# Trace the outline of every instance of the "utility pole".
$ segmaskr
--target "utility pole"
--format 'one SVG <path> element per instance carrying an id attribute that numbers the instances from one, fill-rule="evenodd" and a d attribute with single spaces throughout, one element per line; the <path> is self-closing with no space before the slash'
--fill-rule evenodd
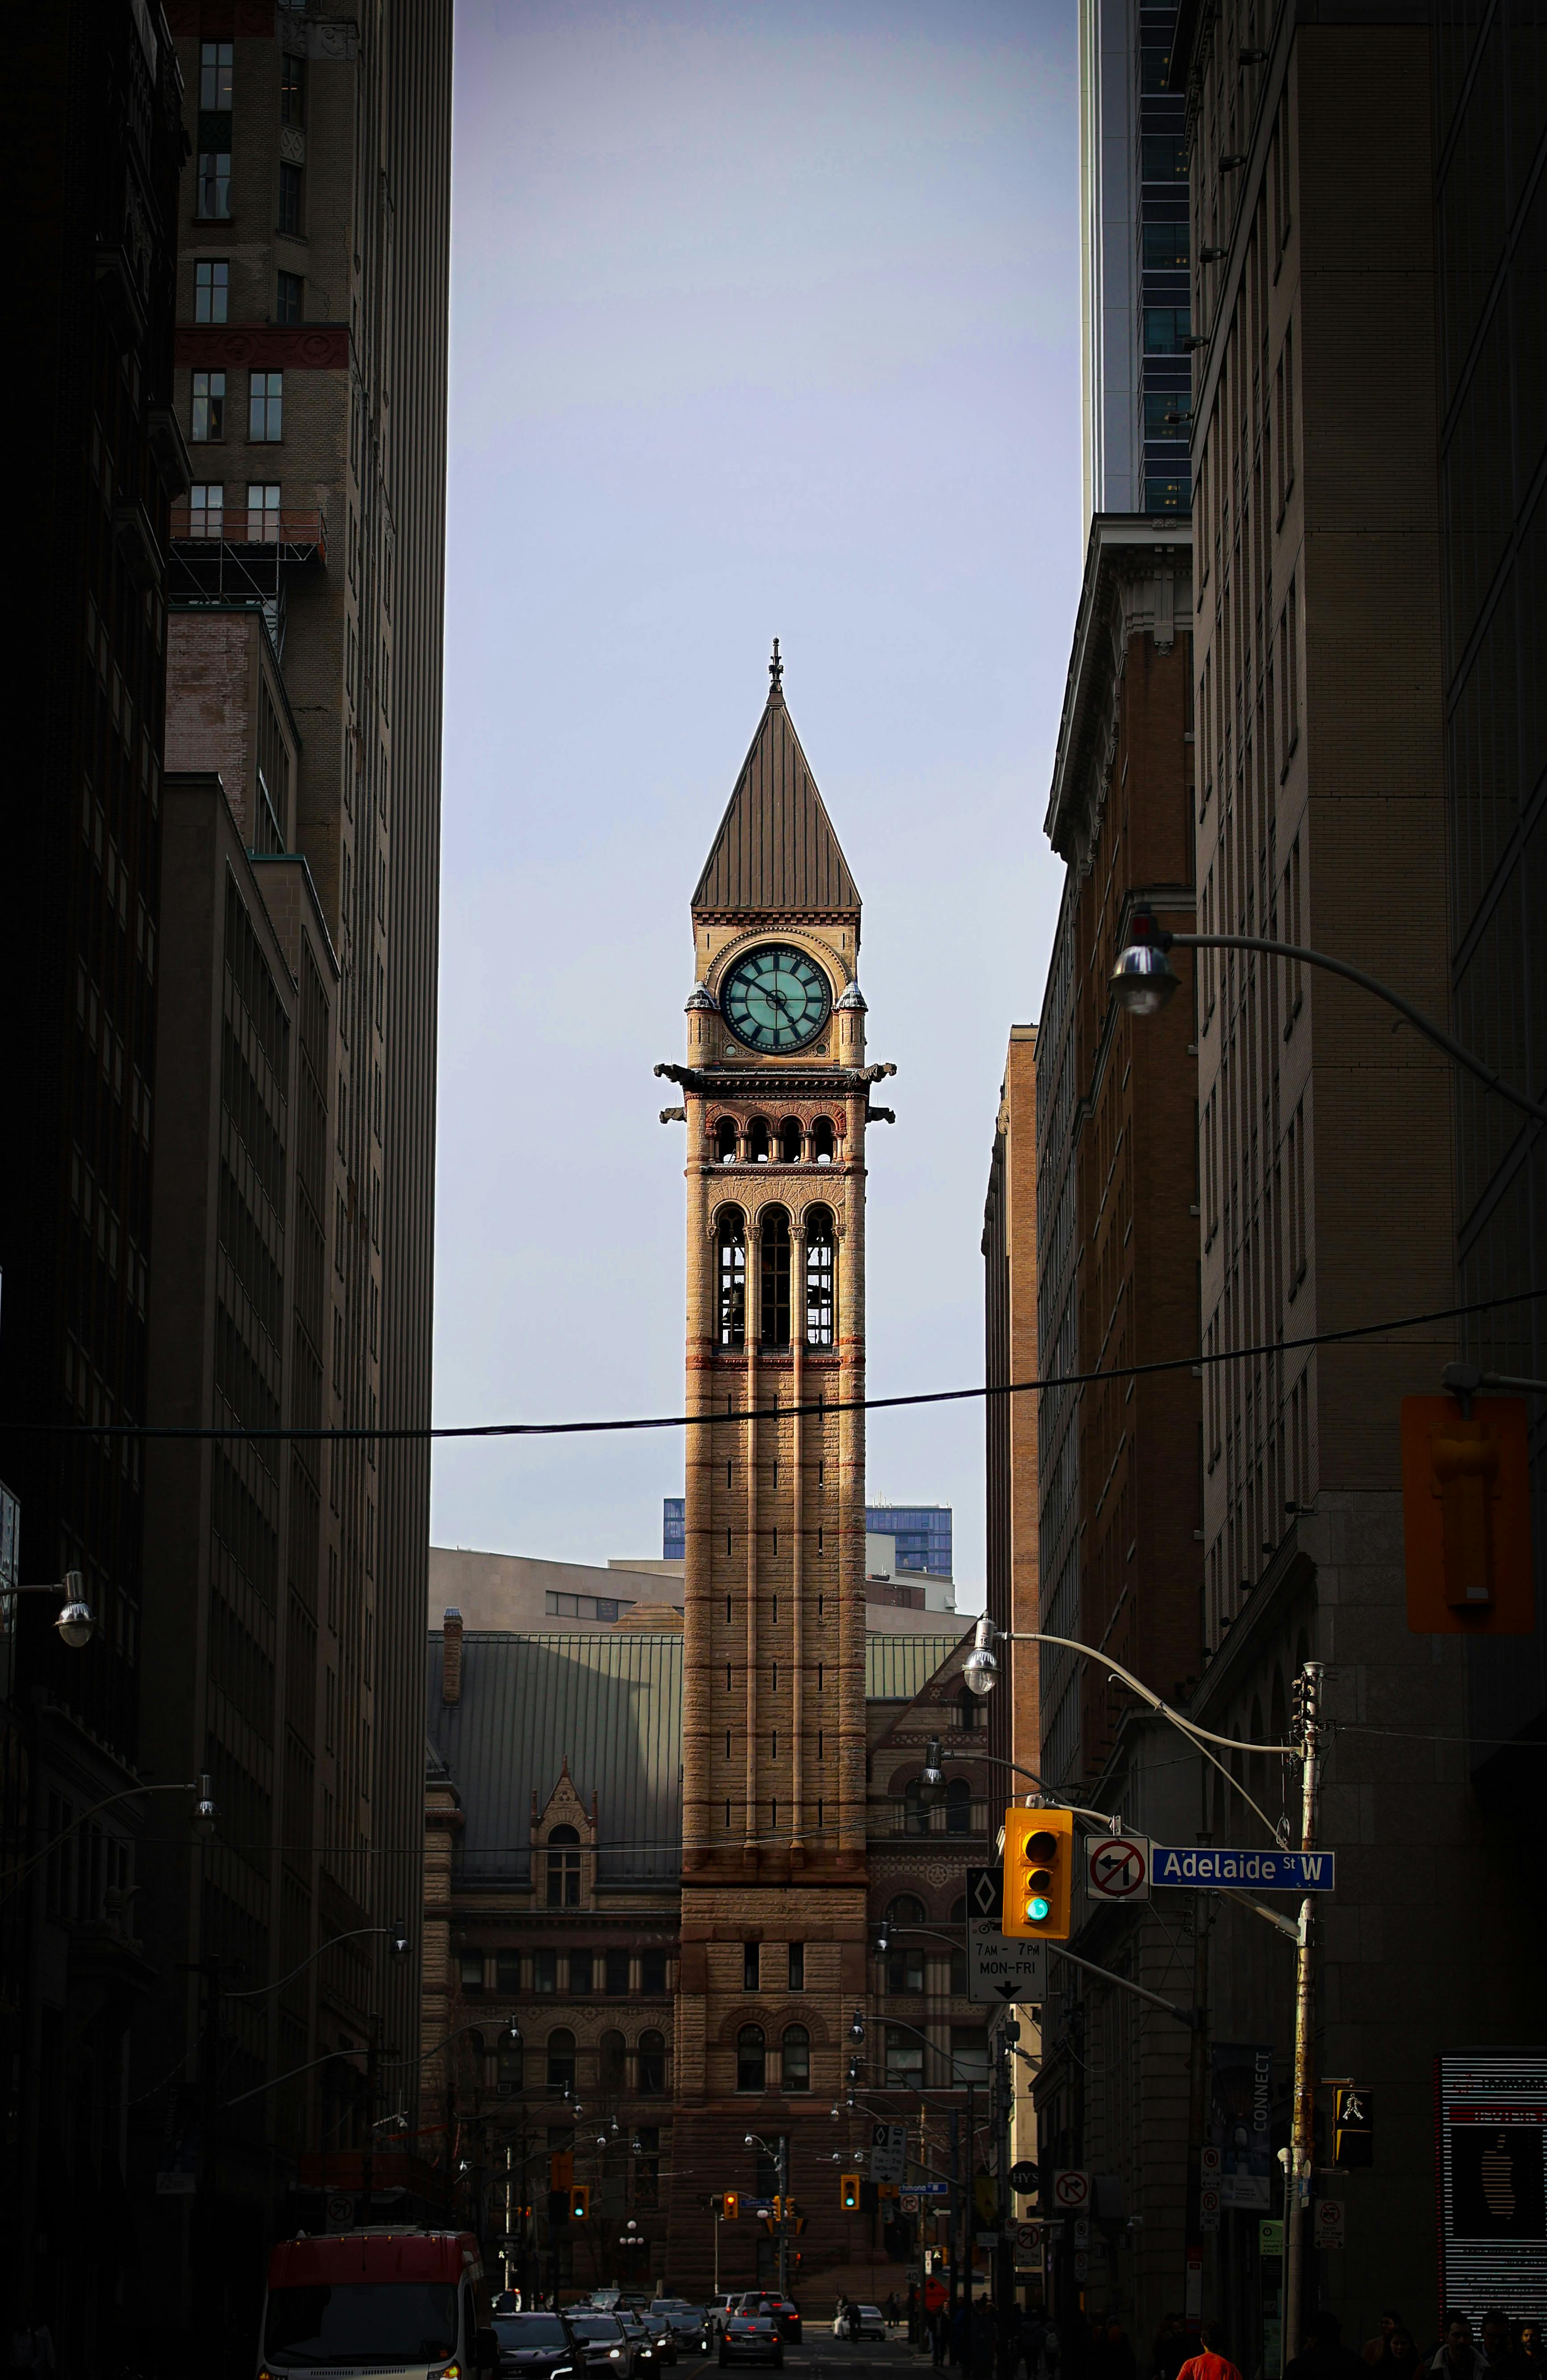
<path id="1" fill-rule="evenodd" d="M 1297 2352 L 1304 2286 L 1306 2224 L 1313 2168 L 1313 2086 L 1310 2069 L 1312 2040 L 1314 1895 L 1303 1895 L 1298 1920 L 1292 2122 L 1285 2198 L 1285 2295 L 1281 2338 L 1281 2372 Z M 1304 1664 L 1294 1693 L 1302 1750 L 1301 1851 L 1314 1850 L 1321 1777 L 1321 1700 L 1324 1667 L 1312 1660 Z"/>
<path id="2" fill-rule="evenodd" d="M 1195 1893 L 1193 1915 L 1195 1964 L 1191 2034 L 1189 2045 L 1189 2119 L 1183 2310 L 1185 2326 L 1193 2325 L 1202 2316 L 1201 2284 L 1203 2243 L 1201 2215 L 1202 2158 L 1209 2107 L 1209 2033 L 1207 2013 L 1209 1981 L 1209 1939 L 1206 1895 Z M 1192 2275 L 1198 2274 L 1198 2303 L 1193 2302 Z"/>
<path id="3" fill-rule="evenodd" d="M 1002 2338 L 1006 2338 L 1014 2294 L 1014 2251 L 1005 2239 L 1011 2205 L 1008 2184 L 1013 2082 L 1012 2044 L 1019 2040 L 1019 2024 L 1012 2010 L 1006 2010 L 997 2036 L 998 2068 L 993 2087 L 996 2179 L 998 2185 L 999 2240 L 993 2252 L 995 2281 L 994 2297 Z"/>
<path id="4" fill-rule="evenodd" d="M 788 2150 L 788 2135 L 781 2134 L 778 2142 L 779 2217 L 777 2228 L 777 2274 L 779 2292 L 782 2298 L 787 2296 Z"/>
<path id="5" fill-rule="evenodd" d="M 958 2217 L 960 2192 L 959 2171 L 960 2116 L 954 2107 L 949 2113 L 949 2150 L 951 2192 L 948 2230 L 950 2264 L 949 2268 L 949 2315 L 953 2324 L 957 2308 L 958 2267 Z"/>
<path id="6" fill-rule="evenodd" d="M 365 2135 L 362 2157 L 362 2223 L 370 2226 L 374 2180 L 374 2126 L 379 2074 L 382 2021 L 379 2012 L 369 2015 L 365 2100 Z"/>

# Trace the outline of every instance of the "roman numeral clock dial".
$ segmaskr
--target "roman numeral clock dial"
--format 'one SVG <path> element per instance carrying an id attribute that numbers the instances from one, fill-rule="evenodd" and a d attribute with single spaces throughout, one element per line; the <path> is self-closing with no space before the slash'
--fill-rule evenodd
<path id="1" fill-rule="evenodd" d="M 728 973 L 721 995 L 722 1013 L 737 1039 L 760 1053 L 783 1054 L 807 1046 L 825 1026 L 832 1008 L 831 988 L 822 970 L 801 952 L 789 946 L 769 945 L 747 953 Z"/>

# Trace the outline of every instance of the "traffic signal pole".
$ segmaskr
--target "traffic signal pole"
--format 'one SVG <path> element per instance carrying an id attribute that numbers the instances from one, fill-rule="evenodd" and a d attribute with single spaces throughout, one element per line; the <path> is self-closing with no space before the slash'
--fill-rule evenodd
<path id="1" fill-rule="evenodd" d="M 1304 2284 L 1307 2220 L 1313 2170 L 1313 2084 L 1310 2071 L 1313 2004 L 1313 1924 L 1316 1897 L 1307 1893 L 1301 1900 L 1297 1937 L 1295 2040 L 1291 2141 L 1285 2200 L 1285 2299 L 1281 2335 L 1281 2374 L 1297 2351 Z M 1314 1850 L 1321 1777 L 1321 1693 L 1324 1665 L 1309 1661 L 1303 1665 L 1297 1697 L 1300 1705 L 1302 1778 L 1301 1851 Z"/>

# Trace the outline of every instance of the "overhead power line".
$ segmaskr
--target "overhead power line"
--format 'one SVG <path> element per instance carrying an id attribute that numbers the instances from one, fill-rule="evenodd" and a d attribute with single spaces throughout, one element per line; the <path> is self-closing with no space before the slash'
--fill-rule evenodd
<path id="1" fill-rule="evenodd" d="M 12 1421 L 2 1427 L 15 1435 L 194 1441 L 368 1442 L 377 1444 L 509 1439 L 665 1430 L 788 1418 L 797 1414 L 814 1416 L 891 1410 L 1095 1385 L 1270 1357 L 1335 1344 L 1382 1340 L 1383 1335 L 1496 1310 L 1547 1296 L 1547 1289 L 1533 1288 L 1495 1297 L 1248 1346 L 999 1383 L 847 1400 L 821 1397 L 770 1405 L 659 1415 L 548 1422 L 511 1422 L 460 1425 L 344 1426 L 249 1425 L 238 1421 L 210 1425 L 134 1423 Z"/>

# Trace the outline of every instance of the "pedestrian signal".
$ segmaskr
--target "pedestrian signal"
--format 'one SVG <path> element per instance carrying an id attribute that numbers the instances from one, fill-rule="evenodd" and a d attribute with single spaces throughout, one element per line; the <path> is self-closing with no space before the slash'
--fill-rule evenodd
<path id="1" fill-rule="evenodd" d="M 1529 1634 L 1535 1627 L 1532 1574 L 1526 1402 L 1517 1397 L 1412 1397 L 1401 1400 L 1401 1435 L 1407 1626 L 1413 1633 Z"/>
<path id="2" fill-rule="evenodd" d="M 723 2208 L 723 2220 L 735 2220 L 738 2218 L 739 2205 L 738 2192 L 732 2191 L 728 2191 L 724 2193 Z"/>
<path id="3" fill-rule="evenodd" d="M 1345 2086 L 1334 2090 L 1334 2166 L 1344 2170 L 1368 2169 L 1373 2166 L 1373 2106 L 1371 2093 L 1357 2086 Z"/>
<path id="4" fill-rule="evenodd" d="M 1006 1937 L 1066 1940 L 1070 1933 L 1074 1815 L 1068 1809 L 1011 1807 L 1005 1815 L 1001 1927 Z"/>
<path id="5" fill-rule="evenodd" d="M 570 2192 L 570 2209 L 572 2219 L 583 2221 L 589 2218 L 589 2185 L 574 2185 Z"/>
<path id="6" fill-rule="evenodd" d="M 853 2212 L 858 2210 L 859 2204 L 859 2176 L 856 2173 L 845 2173 L 840 2176 L 840 2204 L 843 2211 Z"/>

